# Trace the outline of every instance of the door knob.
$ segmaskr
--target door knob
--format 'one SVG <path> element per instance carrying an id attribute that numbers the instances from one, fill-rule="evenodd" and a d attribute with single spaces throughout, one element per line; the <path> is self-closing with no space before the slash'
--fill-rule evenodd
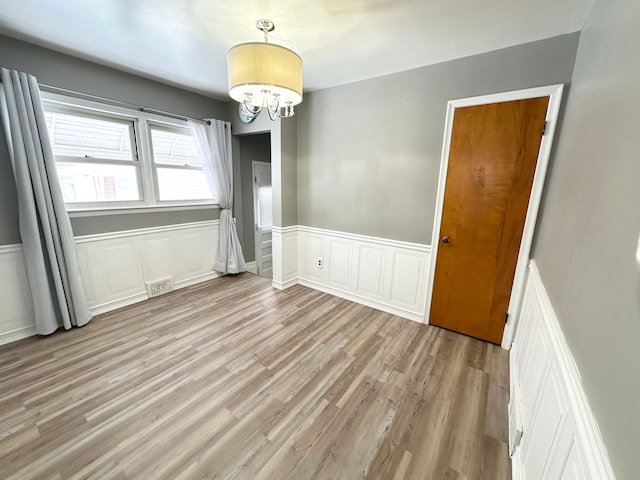
<path id="1" fill-rule="evenodd" d="M 442 243 L 448 244 L 450 242 L 450 238 L 449 237 L 445 235 L 442 239 Z"/>

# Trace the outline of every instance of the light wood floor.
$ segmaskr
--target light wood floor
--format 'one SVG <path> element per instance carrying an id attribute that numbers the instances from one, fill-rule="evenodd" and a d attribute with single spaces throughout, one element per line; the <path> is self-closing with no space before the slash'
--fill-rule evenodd
<path id="1" fill-rule="evenodd" d="M 85 327 L 43 338 L 31 338 L 0 348 L 0 478 L 5 479 L 281 479 L 510 479 L 510 462 L 507 451 L 508 354 L 499 347 L 430 326 L 421 325 L 298 285 L 283 292 L 272 289 L 269 282 L 250 274 L 217 279 L 98 317 Z"/>

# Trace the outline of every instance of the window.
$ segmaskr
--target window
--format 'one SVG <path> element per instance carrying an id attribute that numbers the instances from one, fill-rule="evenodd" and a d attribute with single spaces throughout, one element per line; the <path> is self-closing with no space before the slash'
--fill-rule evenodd
<path id="1" fill-rule="evenodd" d="M 258 224 L 259 228 L 267 228 L 272 227 L 272 185 L 261 185 L 258 189 L 258 197 L 257 201 L 258 205 Z"/>
<path id="2" fill-rule="evenodd" d="M 73 99 L 51 94 L 44 94 L 45 115 L 63 196 L 69 210 L 160 206 L 169 205 L 213 204 L 214 200 L 206 182 L 196 146 L 185 121 L 144 112 L 139 112 Z"/>
<path id="3" fill-rule="evenodd" d="M 211 199 L 211 194 L 204 177 L 200 158 L 193 138 L 188 129 L 150 124 L 151 138 L 155 175 L 157 182 L 158 196 L 161 201 L 181 200 L 185 199 L 192 200 Z"/>
<path id="4" fill-rule="evenodd" d="M 50 109 L 45 114 L 49 134 L 55 158 L 64 200 L 68 203 L 86 203 L 132 201 L 141 200 L 139 163 L 135 151 L 133 122 L 95 116 L 91 117 L 79 114 L 72 114 Z"/>

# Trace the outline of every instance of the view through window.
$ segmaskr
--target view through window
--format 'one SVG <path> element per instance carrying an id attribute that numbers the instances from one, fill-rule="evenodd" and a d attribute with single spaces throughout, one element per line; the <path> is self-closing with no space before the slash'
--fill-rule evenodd
<path id="1" fill-rule="evenodd" d="M 214 199 L 208 187 L 196 145 L 184 121 L 137 112 L 128 115 L 105 107 L 100 111 L 81 106 L 44 101 L 45 116 L 64 200 L 70 209 L 187 204 L 213 203 Z"/>

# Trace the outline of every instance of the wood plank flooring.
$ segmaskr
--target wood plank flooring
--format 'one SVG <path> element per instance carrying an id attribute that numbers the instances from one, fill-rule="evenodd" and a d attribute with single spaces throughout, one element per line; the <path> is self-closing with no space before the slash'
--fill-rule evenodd
<path id="1" fill-rule="evenodd" d="M 421 325 L 301 286 L 275 291 L 267 281 L 249 273 L 210 281 L 97 317 L 87 326 L 44 338 L 35 337 L 0 347 L 0 479 L 342 479 L 510 479 L 510 462 L 507 451 L 508 354 L 499 347 L 434 327 Z"/>

